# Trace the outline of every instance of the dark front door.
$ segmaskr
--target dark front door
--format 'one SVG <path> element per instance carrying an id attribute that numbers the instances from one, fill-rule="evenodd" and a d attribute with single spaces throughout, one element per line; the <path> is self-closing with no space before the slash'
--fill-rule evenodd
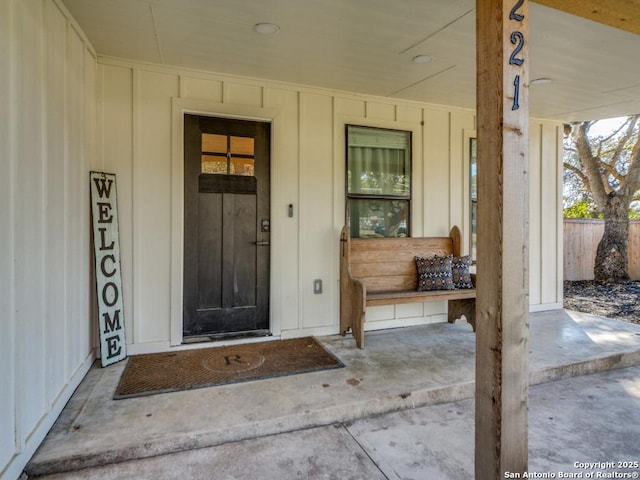
<path id="1" fill-rule="evenodd" d="M 269 330 L 269 262 L 270 218 L 269 213 L 270 175 L 270 123 L 184 115 L 184 239 L 183 334 L 185 341 L 239 335 L 252 335 L 267 334 Z"/>

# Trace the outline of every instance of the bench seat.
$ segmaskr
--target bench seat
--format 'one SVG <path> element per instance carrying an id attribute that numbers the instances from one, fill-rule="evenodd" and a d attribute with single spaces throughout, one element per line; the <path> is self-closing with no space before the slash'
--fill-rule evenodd
<path id="1" fill-rule="evenodd" d="M 376 292 L 367 292 L 366 305 L 371 306 L 408 303 L 450 300 L 476 299 L 476 288 L 470 289 L 448 291 L 444 290 L 432 291 L 398 291 Z"/>

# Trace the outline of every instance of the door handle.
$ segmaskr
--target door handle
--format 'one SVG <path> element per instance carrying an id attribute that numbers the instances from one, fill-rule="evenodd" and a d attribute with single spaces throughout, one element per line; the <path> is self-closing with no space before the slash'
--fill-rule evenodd
<path id="1" fill-rule="evenodd" d="M 258 246 L 269 246 L 270 242 L 268 241 L 257 241 L 253 243 Z"/>

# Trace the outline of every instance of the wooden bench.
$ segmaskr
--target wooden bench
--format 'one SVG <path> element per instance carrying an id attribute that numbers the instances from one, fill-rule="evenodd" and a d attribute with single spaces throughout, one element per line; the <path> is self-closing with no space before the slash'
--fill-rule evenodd
<path id="1" fill-rule="evenodd" d="M 448 301 L 448 320 L 451 324 L 464 315 L 475 331 L 475 305 L 476 289 L 417 291 L 417 270 L 414 257 L 427 257 L 449 255 L 460 256 L 461 237 L 459 228 L 453 226 L 449 237 L 364 238 L 350 238 L 348 226 L 343 226 L 340 237 L 340 332 L 344 336 L 350 329 L 359 348 L 364 348 L 364 325 L 367 306 L 371 306 L 436 301 Z M 475 286 L 475 274 L 471 278 Z"/>

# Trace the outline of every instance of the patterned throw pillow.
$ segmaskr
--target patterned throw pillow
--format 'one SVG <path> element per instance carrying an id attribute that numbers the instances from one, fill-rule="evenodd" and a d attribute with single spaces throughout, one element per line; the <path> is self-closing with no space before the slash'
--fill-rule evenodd
<path id="1" fill-rule="evenodd" d="M 453 258 L 452 265 L 452 272 L 453 282 L 456 289 L 467 289 L 474 288 L 471 277 L 470 270 L 470 262 L 471 264 L 470 256 L 457 257 Z"/>
<path id="2" fill-rule="evenodd" d="M 444 257 L 436 256 L 429 258 L 415 257 L 418 274 L 417 291 L 444 290 L 453 290 L 454 288 L 452 273 L 452 265 L 453 255 Z"/>

